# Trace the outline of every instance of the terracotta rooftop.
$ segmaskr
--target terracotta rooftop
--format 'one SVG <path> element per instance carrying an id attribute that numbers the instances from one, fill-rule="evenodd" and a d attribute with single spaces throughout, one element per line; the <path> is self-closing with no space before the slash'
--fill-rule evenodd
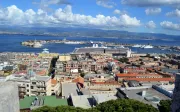
<path id="1" fill-rule="evenodd" d="M 84 84 L 84 78 L 80 77 L 79 77 L 75 79 L 71 82 L 74 82 Z"/>
<path id="2" fill-rule="evenodd" d="M 128 70 L 145 70 L 145 68 L 141 68 L 137 67 L 134 68 L 130 67 L 126 67 L 123 69 Z"/>
<path id="3" fill-rule="evenodd" d="M 119 73 L 121 74 L 116 74 L 116 76 L 121 77 L 129 77 L 138 76 L 138 74 L 134 74 L 136 73 L 132 74 L 128 73 L 130 74 L 123 74 Z"/>
<path id="4" fill-rule="evenodd" d="M 151 77 L 152 76 L 156 77 L 157 76 L 162 76 L 158 74 L 141 74 L 131 73 L 133 74 L 129 73 L 127 74 L 116 74 L 117 77 L 136 77 L 140 76 L 138 77 L 143 76 L 147 76 Z"/>
<path id="5" fill-rule="evenodd" d="M 95 80 L 90 82 L 93 84 L 98 84 L 111 85 L 120 85 L 118 82 L 113 79 L 108 79 L 110 80 L 102 81 L 97 81 Z"/>
<path id="6" fill-rule="evenodd" d="M 96 84 L 109 85 L 121 85 L 117 82 L 92 82 L 92 84 Z"/>
<path id="7" fill-rule="evenodd" d="M 124 80 L 130 80 L 143 81 L 153 81 L 151 82 L 156 81 L 174 81 L 174 79 L 170 78 L 127 78 Z"/>
<path id="8" fill-rule="evenodd" d="M 22 70 L 18 72 L 15 72 L 16 74 L 23 75 L 27 74 L 27 71 L 26 70 Z"/>
<path id="9" fill-rule="evenodd" d="M 56 85 L 57 84 L 57 80 L 53 79 L 51 79 L 51 84 Z"/>
<path id="10" fill-rule="evenodd" d="M 46 75 L 46 70 L 44 69 L 35 73 L 38 75 L 42 75 L 40 76 Z"/>

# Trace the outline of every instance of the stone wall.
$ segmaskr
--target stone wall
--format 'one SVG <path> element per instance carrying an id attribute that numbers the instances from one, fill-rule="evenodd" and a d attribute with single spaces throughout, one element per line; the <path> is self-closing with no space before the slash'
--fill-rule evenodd
<path id="1" fill-rule="evenodd" d="M 19 99 L 18 88 L 17 84 L 16 84 L 12 82 L 3 82 L 1 83 L 0 84 L 0 112 L 18 112 L 20 111 L 19 106 Z"/>

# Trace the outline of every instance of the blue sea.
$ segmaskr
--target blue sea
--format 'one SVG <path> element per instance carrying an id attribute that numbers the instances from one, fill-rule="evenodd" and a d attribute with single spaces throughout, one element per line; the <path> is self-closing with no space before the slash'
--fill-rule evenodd
<path id="1" fill-rule="evenodd" d="M 65 38 L 63 37 L 45 36 L 35 36 L 17 35 L 2 35 L 1 33 L 0 38 L 0 52 L 34 52 L 38 53 L 43 51 L 42 50 L 45 48 L 48 48 L 50 52 L 63 53 L 67 53 L 71 52 L 76 48 L 90 46 L 88 45 L 73 45 L 54 43 L 50 44 L 46 44 L 41 48 L 34 48 L 23 46 L 21 44 L 22 41 L 33 40 L 61 40 Z M 66 37 L 67 40 L 87 41 L 98 41 L 122 43 L 135 44 L 144 44 L 159 45 L 178 46 L 180 45 L 180 39 L 172 39 L 174 38 L 166 39 L 157 39 L 153 40 L 137 39 L 129 39 L 111 38 L 105 38 L 101 37 L 95 38 L 77 37 Z M 152 49 L 130 48 L 132 49 L 132 51 L 140 53 L 175 53 L 171 51 L 162 50 L 154 48 Z"/>

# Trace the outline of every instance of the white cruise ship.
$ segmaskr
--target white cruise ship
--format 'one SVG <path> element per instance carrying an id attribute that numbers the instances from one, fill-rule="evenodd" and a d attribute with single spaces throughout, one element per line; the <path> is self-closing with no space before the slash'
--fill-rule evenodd
<path id="1" fill-rule="evenodd" d="M 131 46 L 133 47 L 142 47 L 142 45 L 136 44 L 136 45 Z"/>
<path id="2" fill-rule="evenodd" d="M 142 48 L 153 48 L 153 46 L 149 45 L 146 45 L 142 46 Z"/>
<path id="3" fill-rule="evenodd" d="M 81 42 L 79 42 L 67 41 L 68 42 L 64 42 L 64 44 L 81 44 Z"/>

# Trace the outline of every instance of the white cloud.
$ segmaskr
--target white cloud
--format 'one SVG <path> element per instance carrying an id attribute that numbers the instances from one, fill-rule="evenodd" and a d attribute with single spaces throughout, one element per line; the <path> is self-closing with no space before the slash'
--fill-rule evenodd
<path id="1" fill-rule="evenodd" d="M 168 21 L 164 21 L 159 24 L 163 27 L 161 28 L 172 30 L 180 30 L 180 24 L 176 24 Z"/>
<path id="2" fill-rule="evenodd" d="M 127 14 L 127 11 L 123 11 L 125 10 L 121 11 L 117 9 L 116 9 L 112 12 L 115 14 L 120 15 Z"/>
<path id="3" fill-rule="evenodd" d="M 125 27 L 126 25 L 129 26 L 139 26 L 140 24 L 140 20 L 137 20 L 136 17 L 132 18 L 126 14 L 125 14 L 121 16 L 120 17 L 120 21 L 124 22 L 121 24 L 124 24 Z"/>
<path id="4" fill-rule="evenodd" d="M 96 0 L 96 4 L 103 7 L 108 8 L 113 8 L 116 4 L 110 0 Z"/>
<path id="5" fill-rule="evenodd" d="M 152 21 L 148 21 L 150 22 L 146 23 L 145 27 L 152 29 L 156 28 L 156 24 Z"/>
<path id="6" fill-rule="evenodd" d="M 155 15 L 160 13 L 161 12 L 161 8 L 147 8 L 145 11 L 146 15 Z"/>
<path id="7" fill-rule="evenodd" d="M 33 4 L 39 5 L 39 8 L 46 11 L 50 11 L 48 12 L 52 11 L 52 9 L 48 7 L 51 5 L 61 5 L 65 4 L 66 5 L 70 5 L 71 3 L 67 0 L 41 0 L 37 2 L 33 2 Z"/>
<path id="8" fill-rule="evenodd" d="M 180 17 L 180 10 L 178 9 L 175 10 L 171 12 L 166 13 L 166 16 L 171 16 Z"/>
<path id="9" fill-rule="evenodd" d="M 41 9 L 39 9 L 36 11 L 29 9 L 25 11 L 23 11 L 15 6 L 16 5 L 13 5 L 3 9 L 0 9 L 0 24 L 3 25 L 16 25 L 33 26 L 37 26 L 35 25 L 41 26 L 39 25 L 45 26 L 64 27 L 74 26 L 74 27 L 78 26 L 85 27 L 104 28 L 110 28 L 114 29 L 118 28 L 119 29 L 121 28 L 136 27 L 141 25 L 140 20 L 139 20 L 135 17 L 130 17 L 129 15 L 125 14 L 121 15 L 120 17 L 110 16 L 105 16 L 101 14 L 95 16 L 95 17 L 88 15 L 74 14 L 72 11 L 72 6 L 68 5 L 63 9 L 61 8 L 57 9 L 53 12 L 51 14 Z"/>
<path id="10" fill-rule="evenodd" d="M 157 6 L 176 6 L 176 7 L 180 6 L 180 0 L 121 0 L 121 3 L 127 5 L 140 7 L 144 7 Z"/>
<path id="11" fill-rule="evenodd" d="M 116 14 L 121 14 L 121 11 L 117 9 L 115 9 L 113 13 Z"/>
<path id="12" fill-rule="evenodd" d="M 49 4 L 59 4 L 57 5 L 64 4 L 72 4 L 68 1 L 66 0 L 47 0 L 46 2 Z"/>

